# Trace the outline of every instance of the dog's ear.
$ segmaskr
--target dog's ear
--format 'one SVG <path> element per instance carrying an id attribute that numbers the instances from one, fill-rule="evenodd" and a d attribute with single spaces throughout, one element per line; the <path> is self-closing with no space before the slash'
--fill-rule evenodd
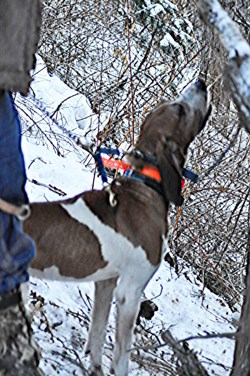
<path id="1" fill-rule="evenodd" d="M 180 150 L 177 144 L 173 141 L 168 140 L 158 141 L 156 152 L 158 167 L 161 176 L 163 193 L 166 200 L 173 203 L 178 206 L 182 205 L 183 201 L 181 190 L 182 172 L 185 160 L 185 158 L 183 154 Z"/>

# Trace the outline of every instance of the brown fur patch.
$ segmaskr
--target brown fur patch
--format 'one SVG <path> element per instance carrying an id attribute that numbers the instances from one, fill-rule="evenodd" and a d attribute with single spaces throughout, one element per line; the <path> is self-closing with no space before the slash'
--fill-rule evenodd
<path id="1" fill-rule="evenodd" d="M 84 278 L 92 274 L 98 270 L 105 267 L 107 263 L 103 258 L 101 252 L 101 247 L 98 239 L 88 227 L 71 218 L 67 212 L 61 207 L 59 203 L 36 203 L 31 205 L 31 215 L 29 219 L 24 222 L 24 231 L 30 235 L 36 243 L 37 250 L 37 254 L 32 262 L 31 267 L 41 270 L 56 265 L 59 269 L 60 274 L 67 277 Z"/>

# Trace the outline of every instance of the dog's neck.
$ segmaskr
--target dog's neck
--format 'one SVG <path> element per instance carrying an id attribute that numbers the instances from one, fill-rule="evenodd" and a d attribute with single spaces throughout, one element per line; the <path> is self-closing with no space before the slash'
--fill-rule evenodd
<path id="1" fill-rule="evenodd" d="M 130 162 L 130 165 L 127 165 L 127 169 L 124 176 L 127 178 L 135 179 L 143 183 L 149 187 L 155 190 L 158 194 L 162 195 L 161 176 L 157 166 L 157 162 L 156 158 L 153 154 L 149 153 L 145 153 L 135 148 L 131 152 L 127 154 L 127 158 Z"/>
<path id="2" fill-rule="evenodd" d="M 141 170 L 132 168 L 126 171 L 125 175 L 124 176 L 129 179 L 136 179 L 157 192 L 158 194 L 163 195 L 163 193 L 161 183 L 161 179 L 159 171 L 156 167 L 153 167 L 145 165 L 144 166 Z"/>
<path id="3" fill-rule="evenodd" d="M 150 152 L 145 152 L 138 148 L 134 148 L 127 156 L 127 159 L 130 163 L 133 168 L 138 170 L 142 170 L 142 168 L 146 166 L 153 167 L 157 168 L 157 163 L 156 156 Z"/>

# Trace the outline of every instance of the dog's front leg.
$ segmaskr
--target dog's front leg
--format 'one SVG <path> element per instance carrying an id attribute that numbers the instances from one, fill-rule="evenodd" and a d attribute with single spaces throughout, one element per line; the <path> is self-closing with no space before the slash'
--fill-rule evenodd
<path id="1" fill-rule="evenodd" d="M 106 327 L 110 310 L 113 295 L 113 291 L 116 285 L 117 278 L 113 278 L 107 280 L 95 282 L 95 293 L 91 324 L 86 347 L 86 354 L 90 354 L 91 371 L 91 375 L 96 376 L 103 376 L 101 365 L 102 361 L 102 349 L 105 337 L 106 331 Z"/>
<path id="2" fill-rule="evenodd" d="M 116 333 L 116 337 L 111 373 L 117 376 L 127 376 L 128 372 L 128 367 L 131 344 L 132 340 L 134 324 L 140 308 L 140 299 L 145 286 L 153 272 L 144 270 L 143 272 L 138 272 L 138 276 L 129 276 L 128 274 L 119 280 L 118 285 L 115 291 L 115 295 L 117 306 Z"/>

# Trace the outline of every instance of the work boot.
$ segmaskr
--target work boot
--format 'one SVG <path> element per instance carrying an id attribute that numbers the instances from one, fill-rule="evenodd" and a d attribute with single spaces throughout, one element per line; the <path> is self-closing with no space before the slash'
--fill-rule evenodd
<path id="1" fill-rule="evenodd" d="M 32 331 L 30 319 L 28 317 L 23 302 L 20 288 L 18 288 L 6 294 L 0 295 L 0 376 L 42 376 L 43 372 L 37 368 L 39 360 L 39 351 L 32 337 Z"/>

